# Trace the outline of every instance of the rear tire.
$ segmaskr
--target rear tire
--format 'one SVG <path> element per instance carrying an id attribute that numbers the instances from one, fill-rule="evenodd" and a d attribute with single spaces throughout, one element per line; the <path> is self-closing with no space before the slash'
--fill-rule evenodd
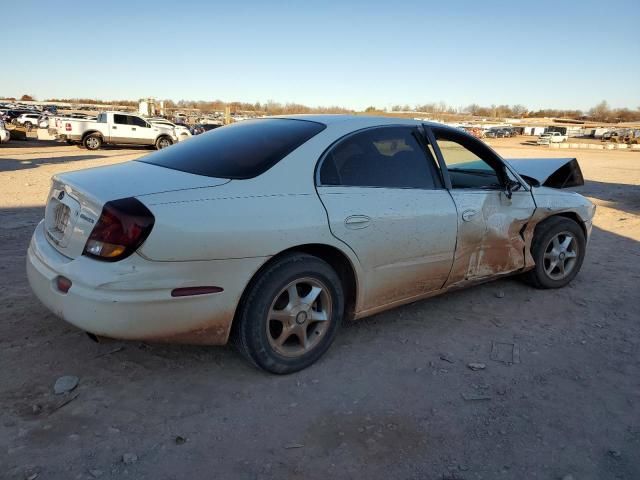
<path id="1" fill-rule="evenodd" d="M 293 253 L 282 257 L 264 269 L 250 285 L 239 307 L 232 334 L 233 342 L 241 354 L 256 366 L 272 373 L 285 374 L 296 372 L 310 366 L 324 354 L 335 338 L 344 314 L 344 294 L 340 279 L 330 265 L 318 258 L 307 254 Z"/>
<path id="2" fill-rule="evenodd" d="M 556 216 L 542 222 L 536 228 L 531 247 L 531 253 L 535 262 L 535 267 L 524 275 L 525 281 L 535 287 L 542 289 L 562 288 L 568 284 L 576 277 L 583 263 L 586 251 L 586 242 L 584 233 L 580 225 L 568 218 Z"/>
<path id="3" fill-rule="evenodd" d="M 84 138 L 82 143 L 85 148 L 89 150 L 97 150 L 101 148 L 102 144 L 102 137 L 98 134 L 90 134 Z"/>

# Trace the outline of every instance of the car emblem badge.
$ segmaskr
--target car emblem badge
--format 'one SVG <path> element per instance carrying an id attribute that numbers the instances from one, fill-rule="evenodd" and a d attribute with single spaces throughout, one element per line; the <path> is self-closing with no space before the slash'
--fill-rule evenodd
<path id="1" fill-rule="evenodd" d="M 65 192 L 64 191 L 60 191 L 57 197 L 59 199 L 57 200 L 62 200 L 64 198 L 65 194 Z"/>

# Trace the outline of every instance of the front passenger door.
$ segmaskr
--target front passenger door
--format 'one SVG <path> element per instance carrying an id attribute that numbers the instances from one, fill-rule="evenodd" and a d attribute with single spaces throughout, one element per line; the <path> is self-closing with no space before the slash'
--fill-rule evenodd
<path id="1" fill-rule="evenodd" d="M 535 210 L 535 204 L 529 188 L 520 184 L 513 187 L 510 199 L 505 192 L 507 180 L 515 180 L 496 153 L 482 142 L 465 133 L 443 128 L 432 127 L 440 154 L 446 166 L 451 183 L 450 191 L 457 208 L 458 236 L 454 262 L 447 286 L 512 272 L 525 267 L 525 244 L 521 232 Z"/>
<path id="2" fill-rule="evenodd" d="M 456 209 L 451 197 L 442 184 L 434 159 L 425 148 L 424 140 L 417 128 L 404 126 L 370 128 L 351 134 L 335 144 L 321 159 L 317 181 L 317 191 L 326 210 L 331 233 L 346 244 L 355 252 L 365 272 L 362 282 L 363 295 L 359 307 L 359 311 L 368 311 L 442 288 L 449 275 L 453 260 L 456 238 Z"/>
<path id="3" fill-rule="evenodd" d="M 129 121 L 131 129 L 131 139 L 130 143 L 141 145 L 154 145 L 156 136 L 158 128 L 152 126 L 147 121 L 142 118 L 135 116 L 129 116 Z"/>

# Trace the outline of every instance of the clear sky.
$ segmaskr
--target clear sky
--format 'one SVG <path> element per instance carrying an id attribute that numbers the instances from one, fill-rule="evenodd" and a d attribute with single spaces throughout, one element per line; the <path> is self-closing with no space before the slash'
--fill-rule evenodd
<path id="1" fill-rule="evenodd" d="M 520 103 L 532 109 L 547 107 L 587 109 L 605 98 L 612 107 L 640 108 L 640 0 L 624 0 L 440 1 L 279 1 L 163 1 L 110 0 L 105 2 L 19 0 L 3 6 L 4 18 L 0 27 L 4 47 L 0 79 L 0 96 L 75 97 L 110 99 L 135 99 L 147 97 L 200 100 L 297 102 L 309 105 L 337 105 L 360 109 L 369 105 L 414 104 L 443 101 L 450 105 Z"/>

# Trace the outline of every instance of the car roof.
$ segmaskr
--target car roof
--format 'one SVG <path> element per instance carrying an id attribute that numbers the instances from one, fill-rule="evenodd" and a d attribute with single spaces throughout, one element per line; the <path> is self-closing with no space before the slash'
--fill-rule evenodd
<path id="1" fill-rule="evenodd" d="M 443 124 L 435 122 L 424 121 L 407 118 L 379 116 L 357 115 L 327 114 L 302 114 L 300 115 L 288 115 L 269 117 L 264 118 L 272 118 L 293 119 L 311 121 L 322 123 L 328 126 L 334 124 L 340 123 L 344 125 L 349 124 L 349 126 L 356 128 L 360 126 L 365 127 L 370 126 L 374 123 L 381 126 L 386 125 L 399 125 L 397 124 L 415 125 L 426 124 L 430 126 L 446 127 L 451 128 Z"/>

